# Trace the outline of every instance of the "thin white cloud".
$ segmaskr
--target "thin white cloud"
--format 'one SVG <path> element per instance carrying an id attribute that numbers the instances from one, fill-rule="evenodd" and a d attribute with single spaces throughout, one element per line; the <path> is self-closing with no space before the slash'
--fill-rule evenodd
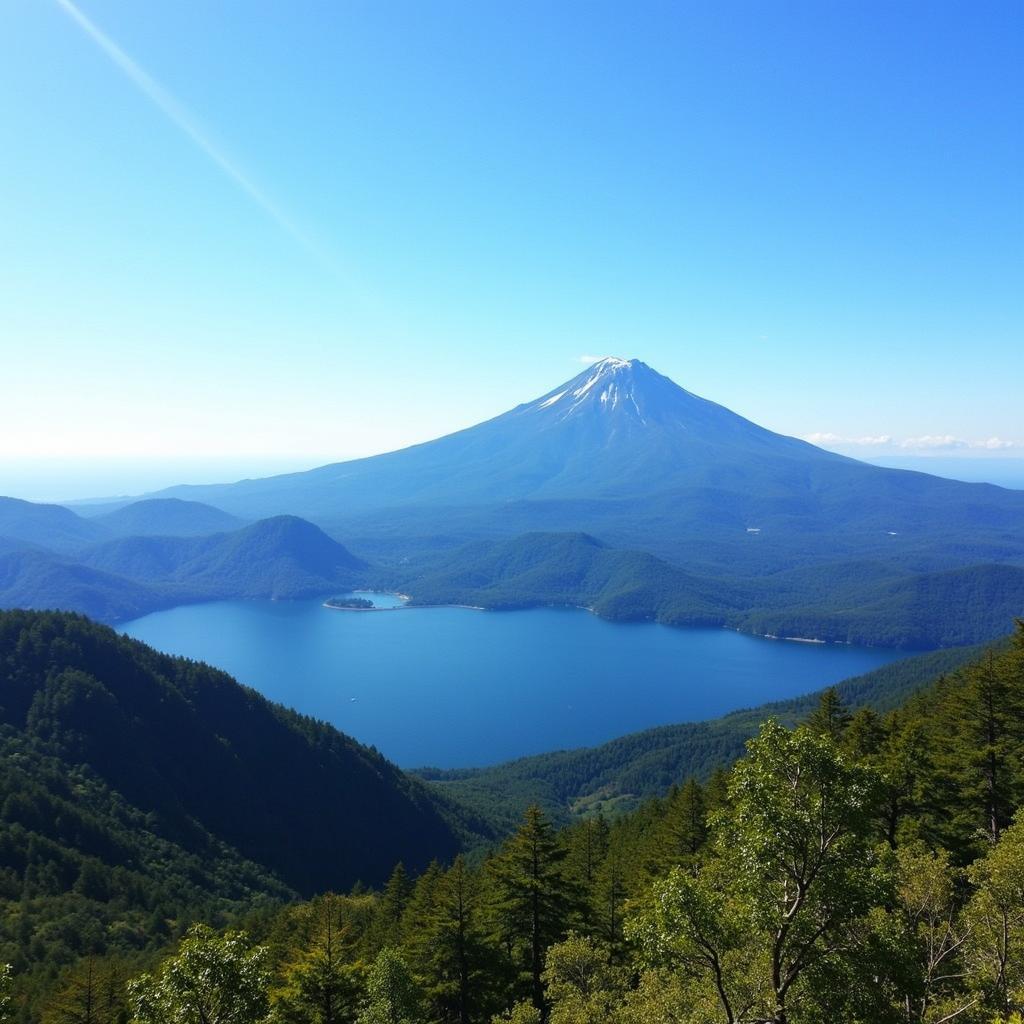
<path id="1" fill-rule="evenodd" d="M 867 436 L 855 438 L 844 437 L 830 432 L 819 432 L 804 436 L 804 440 L 816 445 L 827 447 L 833 445 L 875 447 L 890 446 L 893 442 L 893 438 L 889 435 Z"/>
<path id="2" fill-rule="evenodd" d="M 810 443 L 825 448 L 902 452 L 936 453 L 962 451 L 1024 451 L 1024 442 L 993 437 L 973 441 L 950 434 L 917 436 L 898 439 L 890 435 L 873 435 L 857 437 L 840 435 L 832 432 L 816 432 L 802 437 Z"/>
<path id="3" fill-rule="evenodd" d="M 585 354 L 577 357 L 577 361 L 585 365 L 591 365 L 598 362 L 608 357 L 603 355 L 589 355 Z"/>
<path id="4" fill-rule="evenodd" d="M 340 271 L 332 256 L 300 229 L 233 159 L 211 140 L 193 115 L 88 18 L 71 0 L 54 0 L 57 4 L 80 29 L 151 102 L 218 167 L 220 171 L 240 188 L 243 193 L 289 236 L 309 253 L 335 272 Z"/>
<path id="5" fill-rule="evenodd" d="M 928 451 L 947 451 L 968 448 L 972 445 L 966 440 L 950 435 L 924 435 L 919 437 L 906 438 L 899 443 L 899 447 L 909 450 Z"/>

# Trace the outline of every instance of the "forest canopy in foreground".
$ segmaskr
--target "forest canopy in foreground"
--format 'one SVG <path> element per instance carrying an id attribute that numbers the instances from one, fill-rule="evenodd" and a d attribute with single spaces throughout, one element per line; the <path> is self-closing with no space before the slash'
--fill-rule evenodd
<path id="1" fill-rule="evenodd" d="M 769 719 L 731 770 L 716 772 L 703 784 L 691 779 L 611 822 L 596 814 L 558 831 L 539 808 L 529 808 L 517 831 L 485 858 L 431 864 L 413 879 L 399 864 L 382 890 L 323 894 L 307 902 L 267 902 L 209 926 L 199 921 L 183 938 L 171 938 L 164 950 L 104 955 L 102 933 L 60 971 L 50 970 L 44 948 L 64 922 L 29 936 L 8 929 L 3 951 L 13 963 L 14 1020 L 79 1021 L 84 1005 L 106 1007 L 94 1021 L 335 1022 L 433 1024 L 506 1021 L 738 1024 L 835 1021 L 867 1024 L 1007 1021 L 1024 1006 L 1024 821 L 1015 818 L 1024 798 L 1024 625 L 1010 646 L 938 681 L 884 716 L 865 706 L 851 713 L 835 691 L 827 691 L 805 722 L 791 729 Z M 13 875 L 8 915 L 22 913 L 31 896 L 15 897 Z"/>

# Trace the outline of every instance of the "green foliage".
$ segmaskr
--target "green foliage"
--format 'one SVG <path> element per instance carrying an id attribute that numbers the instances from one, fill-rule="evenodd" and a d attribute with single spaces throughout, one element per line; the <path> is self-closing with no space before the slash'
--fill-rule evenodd
<path id="1" fill-rule="evenodd" d="M 199 925 L 191 929 L 175 955 L 165 960 L 158 973 L 142 976 L 129 984 L 129 998 L 134 1024 L 257 1024 L 265 1018 L 268 1010 L 267 990 L 271 979 L 266 967 L 267 949 L 254 946 L 243 932 L 230 932 L 220 937 L 206 927 Z"/>
<path id="2" fill-rule="evenodd" d="M 13 1001 L 11 996 L 12 982 L 12 969 L 10 964 L 1 964 L 0 969 L 0 1024 L 10 1024 L 13 1020 Z"/>
<path id="3" fill-rule="evenodd" d="M 13 669 L 2 712 L 26 723 L 2 769 L 23 772 L 4 796 L 0 811 L 33 851 L 27 862 L 0 862 L 10 894 L 0 926 L 16 956 L 13 993 L 19 1024 L 127 1024 L 119 995 L 128 976 L 134 1024 L 200 1024 L 199 1003 L 208 1020 L 286 1024 L 477 1024 L 493 1020 L 559 1024 L 929 1024 L 1007 1022 L 1024 1009 L 1024 774 L 1014 730 L 1024 687 L 1024 625 L 1013 644 L 925 688 L 886 714 L 833 694 L 799 706 L 804 724 L 767 720 L 730 770 L 686 778 L 627 814 L 582 816 L 559 833 L 539 807 L 529 807 L 515 832 L 494 848 L 407 872 L 400 862 L 377 886 L 277 905 L 252 891 L 231 900 L 224 894 L 244 876 L 257 888 L 259 867 L 225 857 L 220 863 L 195 855 L 192 874 L 177 875 L 170 841 L 151 832 L 153 847 L 140 847 L 131 808 L 115 790 L 96 788 L 97 769 L 81 767 L 64 779 L 64 803 L 56 802 L 69 751 L 91 750 L 90 736 L 123 711 L 122 692 L 81 660 L 91 634 L 65 631 L 47 641 L 47 683 L 26 699 Z M 133 856 L 170 857 L 168 890 L 150 891 L 156 871 L 140 870 L 135 890 L 109 865 L 120 844 Z M 92 805 L 120 809 L 122 828 L 72 814 Z M 217 924 L 181 935 L 190 913 Z M 190 878 L 200 892 L 181 891 L 179 905 L 168 901 Z M 36 640 L 19 633 L 28 664 Z M 111 946 L 126 956 L 94 955 Z M 55 949 L 63 959 L 47 974 Z M 45 781 L 39 801 L 30 786 Z M 986 827 L 995 806 L 997 830 Z"/>
<path id="4" fill-rule="evenodd" d="M 420 1024 L 420 996 L 416 985 L 400 953 L 393 948 L 385 948 L 376 957 L 368 972 L 366 988 L 366 1003 L 358 1018 L 358 1024 Z"/>
<path id="5" fill-rule="evenodd" d="M 194 662 L 168 657 L 72 614 L 8 612 L 0 614 L 0 891 L 6 910 L 0 917 L 0 960 L 13 963 L 30 1013 L 39 1013 L 37 993 L 57 987 L 61 970 L 83 957 L 118 954 L 136 968 L 199 919 L 221 927 L 249 909 L 329 887 L 381 881 L 393 862 L 405 858 L 419 869 L 433 857 L 456 855 L 458 813 L 378 755 L 325 725 L 275 706 L 222 673 Z"/>
<path id="6" fill-rule="evenodd" d="M 315 899 L 300 909 L 293 924 L 295 929 L 288 956 L 279 969 L 280 983 L 272 994 L 274 1024 L 351 1024 L 355 1019 L 361 994 L 361 972 L 354 960 L 355 937 L 353 924 L 347 918 L 343 901 L 332 892 Z"/>

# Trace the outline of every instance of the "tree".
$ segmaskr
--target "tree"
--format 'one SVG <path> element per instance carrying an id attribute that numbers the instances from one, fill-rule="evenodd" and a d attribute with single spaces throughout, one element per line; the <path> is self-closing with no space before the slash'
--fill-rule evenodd
<path id="1" fill-rule="evenodd" d="M 354 940 L 351 927 L 343 916 L 343 900 L 332 892 L 309 903 L 304 910 L 299 947 L 283 968 L 284 985 L 274 996 L 274 1021 L 283 1024 L 348 1024 L 355 1019 L 361 988 L 358 968 L 352 963 Z"/>
<path id="2" fill-rule="evenodd" d="M 609 828 L 601 814 L 585 819 L 567 830 L 567 854 L 565 862 L 565 874 L 583 897 L 580 902 L 580 924 L 585 929 L 590 928 L 592 921 L 594 891 L 600 869 L 607 855 L 609 840 Z"/>
<path id="3" fill-rule="evenodd" d="M 400 861 L 394 868 L 382 894 L 370 933 L 370 947 L 375 952 L 388 946 L 397 947 L 402 941 L 402 918 L 413 888 L 403 865 Z"/>
<path id="4" fill-rule="evenodd" d="M 963 873 L 952 866 L 947 851 L 930 852 L 921 843 L 900 848 L 896 853 L 898 881 L 898 913 L 903 922 L 898 952 L 911 963 L 899 997 L 902 1018 L 911 1024 L 922 1024 L 952 1020 L 972 1007 L 978 1000 L 963 991 L 962 982 L 964 975 L 963 955 L 971 930 L 960 911 L 956 893 Z"/>
<path id="5" fill-rule="evenodd" d="M 64 975 L 59 989 L 44 1011 L 42 1019 L 43 1024 L 118 1024 L 125 1018 L 127 1010 L 124 979 L 116 963 L 87 956 Z"/>
<path id="6" fill-rule="evenodd" d="M 564 941 L 549 948 L 543 977 L 546 985 L 546 995 L 551 1007 L 550 1024 L 604 1024 L 610 1019 L 626 988 L 626 976 L 622 969 L 611 966 L 610 949 L 593 939 L 571 933 Z"/>
<path id="7" fill-rule="evenodd" d="M 478 1009 L 486 1004 L 489 985 L 488 970 L 491 954 L 484 940 L 480 918 L 480 899 L 477 881 L 460 855 L 449 870 L 438 877 L 433 888 L 433 900 L 418 929 L 418 939 L 410 940 L 409 953 L 414 972 L 435 1019 L 452 1024 L 466 1024 L 478 1018 Z"/>
<path id="8" fill-rule="evenodd" d="M 997 844 L 969 869 L 969 876 L 976 889 L 965 912 L 972 931 L 967 951 L 972 979 L 992 1007 L 1003 1015 L 1024 1010 L 1024 815 L 1019 814 L 1013 824 L 1004 830 Z"/>
<path id="9" fill-rule="evenodd" d="M 220 936 L 207 926 L 198 925 L 191 928 L 176 954 L 164 961 L 158 972 L 140 977 L 129 985 L 129 1000 L 136 1024 L 257 1024 L 267 1015 L 269 975 L 266 967 L 267 951 L 262 947 L 254 947 L 245 933 L 232 931 Z"/>
<path id="10" fill-rule="evenodd" d="M 841 739 L 851 720 L 851 716 L 837 689 L 833 686 L 822 691 L 817 708 L 807 717 L 807 727 L 818 735 L 826 736 L 837 742 Z"/>
<path id="11" fill-rule="evenodd" d="M 560 868 L 566 852 L 558 843 L 550 823 L 537 805 L 527 808 L 522 825 L 489 865 L 495 907 L 506 946 L 514 959 L 519 952 L 523 957 L 523 974 L 534 1006 L 544 1013 L 543 958 L 547 946 L 561 938 L 574 903 L 569 886 Z"/>
<path id="12" fill-rule="evenodd" d="M 661 875 L 674 866 L 692 864 L 708 837 L 707 820 L 708 810 L 703 789 L 696 779 L 691 778 L 669 795 L 664 819 L 655 841 L 654 869 L 657 874 Z"/>
<path id="13" fill-rule="evenodd" d="M 12 994 L 12 987 L 13 981 L 11 964 L 1 964 L 0 969 L 0 1024 L 11 1024 L 14 1019 L 14 1010 Z"/>
<path id="14" fill-rule="evenodd" d="M 378 954 L 369 970 L 367 980 L 367 1001 L 358 1018 L 358 1024 L 419 1024 L 419 993 L 403 958 L 395 949 L 386 948 Z"/>
<path id="15" fill-rule="evenodd" d="M 851 927 L 879 895 L 870 841 L 878 780 L 869 769 L 849 761 L 831 738 L 802 726 L 791 733 L 770 719 L 748 746 L 748 755 L 735 766 L 729 786 L 730 810 L 715 817 L 712 856 L 696 877 L 677 867 L 655 890 L 655 900 L 634 923 L 633 932 L 654 964 L 675 964 L 716 993 L 720 1016 L 730 1024 L 743 1020 L 788 1024 L 792 1004 L 810 1000 L 808 980 L 820 968 L 841 963 L 856 967 L 856 949 Z"/>
<path id="16" fill-rule="evenodd" d="M 954 804 L 962 807 L 961 818 L 965 831 L 977 830 L 991 844 L 995 843 L 1010 820 L 1021 793 L 1021 751 L 1024 738 L 1024 682 L 1012 670 L 1015 652 L 999 658 L 990 651 L 983 660 L 966 670 L 966 684 L 950 690 L 943 702 L 941 724 L 947 738 L 944 765 Z"/>

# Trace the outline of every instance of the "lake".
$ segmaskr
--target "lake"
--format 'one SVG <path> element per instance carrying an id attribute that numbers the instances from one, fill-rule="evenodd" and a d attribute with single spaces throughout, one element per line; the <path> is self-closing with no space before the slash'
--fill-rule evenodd
<path id="1" fill-rule="evenodd" d="M 475 766 L 556 749 L 592 745 L 651 726 L 713 717 L 733 709 L 803 694 L 906 656 L 898 651 L 766 640 L 721 629 L 682 629 L 647 623 L 612 623 L 578 610 L 548 608 L 513 612 L 486 612 L 447 607 L 368 611 L 331 610 L 318 601 L 228 601 L 184 606 L 154 613 L 121 626 L 122 631 L 163 651 L 206 661 L 281 703 L 329 722 L 404 766 Z"/>

